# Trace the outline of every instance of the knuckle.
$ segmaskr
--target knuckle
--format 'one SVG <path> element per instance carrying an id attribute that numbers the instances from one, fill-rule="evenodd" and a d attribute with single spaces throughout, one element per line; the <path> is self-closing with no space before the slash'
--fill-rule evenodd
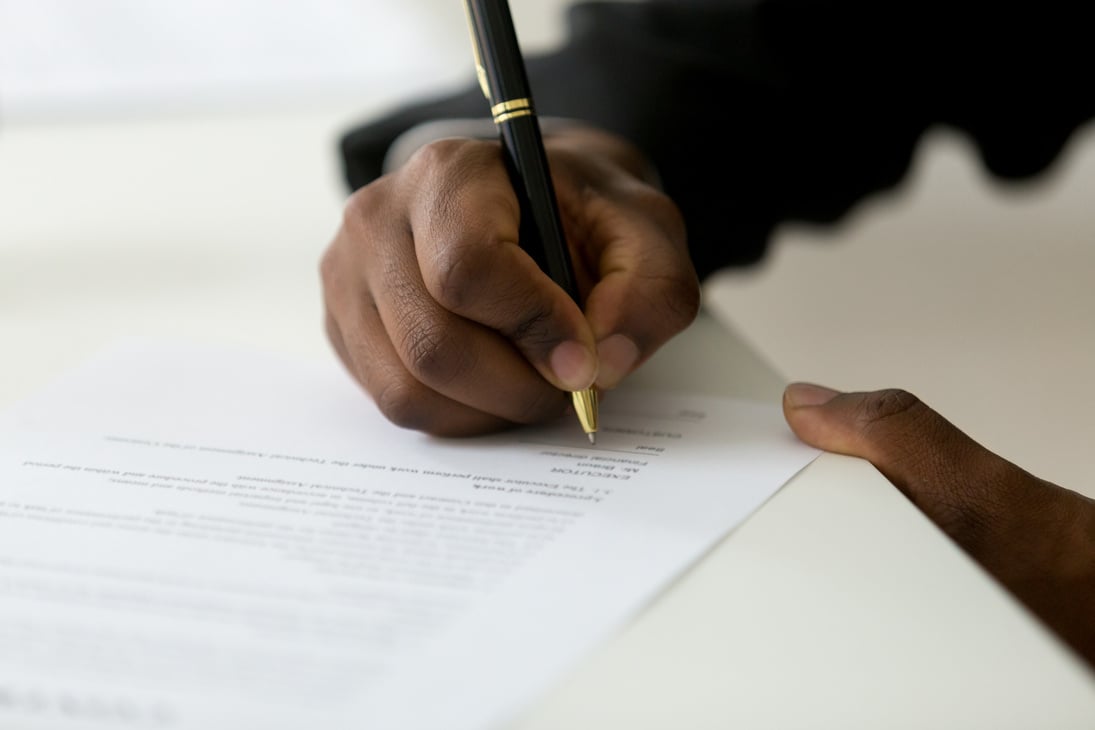
<path id="1" fill-rule="evenodd" d="M 683 214 L 677 204 L 667 195 L 661 191 L 651 186 L 643 184 L 637 187 L 634 193 L 636 204 L 656 221 L 664 227 L 674 241 L 681 241 L 684 236 L 685 226 Z"/>
<path id="2" fill-rule="evenodd" d="M 422 317 L 417 317 L 405 327 L 400 346 L 404 362 L 414 377 L 420 381 L 436 387 L 443 386 L 451 382 L 467 370 L 466 349 L 460 346 L 451 330 L 439 322 L 424 322 Z"/>
<path id="3" fill-rule="evenodd" d="M 394 194 L 391 181 L 385 177 L 357 190 L 348 198 L 343 207 L 341 227 L 329 250 L 333 260 L 324 265 L 334 265 L 338 259 L 347 259 L 358 263 L 373 259 L 380 250 L 398 240 L 400 227 L 407 228 L 403 213 Z M 324 267 L 323 271 L 327 276 L 336 272 Z"/>
<path id="4" fill-rule="evenodd" d="M 640 211 L 645 220 L 649 221 L 658 228 L 674 249 L 687 257 L 687 227 L 683 213 L 675 201 L 661 190 L 641 181 L 631 180 L 625 183 L 625 190 L 613 196 L 630 210 Z"/>
<path id="5" fill-rule="evenodd" d="M 432 141 L 424 145 L 414 152 L 408 161 L 406 167 L 412 178 L 420 183 L 433 181 L 451 176 L 461 179 L 476 172 L 486 160 L 496 158 L 495 147 L 491 143 L 480 140 L 453 137 Z"/>
<path id="6" fill-rule="evenodd" d="M 511 325 L 503 329 L 502 333 L 512 342 L 520 344 L 523 349 L 539 350 L 548 348 L 558 343 L 560 339 L 551 326 L 551 311 L 546 305 L 525 307 L 520 317 Z"/>
<path id="7" fill-rule="evenodd" d="M 481 294 L 479 283 L 490 280 L 493 260 L 484 247 L 464 236 L 454 236 L 434 250 L 432 258 L 432 280 L 429 282 L 431 293 L 440 304 L 451 311 L 460 312 L 465 311 L 473 298 Z"/>
<path id="8" fill-rule="evenodd" d="M 416 150 L 408 160 L 408 167 L 417 173 L 424 173 L 431 174 L 438 169 L 447 167 L 459 154 L 461 150 L 466 149 L 466 141 L 458 138 L 446 138 L 426 143 Z"/>
<path id="9" fill-rule="evenodd" d="M 865 428 L 876 428 L 882 424 L 889 425 L 896 419 L 908 420 L 919 417 L 927 407 L 914 395 L 902 389 L 885 389 L 871 394 L 859 403 L 855 417 L 856 423 Z"/>
<path id="10" fill-rule="evenodd" d="M 666 285 L 664 310 L 668 312 L 673 323 L 680 328 L 685 327 L 694 321 L 699 312 L 701 305 L 701 292 L 693 271 L 691 276 L 682 274 L 668 278 Z"/>
<path id="11" fill-rule="evenodd" d="M 672 272 L 661 271 L 644 279 L 643 289 L 647 292 L 646 299 L 651 310 L 658 313 L 658 323 L 679 331 L 694 321 L 701 308 L 701 292 L 698 280 L 693 269 L 688 266 Z"/>
<path id="12" fill-rule="evenodd" d="M 343 207 L 342 221 L 344 229 L 351 233 L 360 232 L 367 223 L 375 218 L 383 205 L 382 201 L 387 192 L 388 185 L 385 179 L 381 178 L 357 190 L 348 197 Z"/>

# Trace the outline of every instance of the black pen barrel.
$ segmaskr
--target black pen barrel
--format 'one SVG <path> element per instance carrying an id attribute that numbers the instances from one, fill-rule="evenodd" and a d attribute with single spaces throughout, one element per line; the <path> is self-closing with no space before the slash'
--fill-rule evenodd
<path id="1" fill-rule="evenodd" d="M 547 274 L 577 302 L 581 302 L 563 229 L 525 68 L 507 0 L 466 0 L 471 28 L 477 51 L 476 55 L 493 117 L 502 138 L 505 160 L 521 209 L 520 244 Z"/>
<path id="2" fill-rule="evenodd" d="M 558 209 L 553 185 L 540 137 L 541 133 L 535 115 L 525 115 L 498 124 L 503 141 L 503 150 L 513 186 L 519 202 L 521 214 L 520 244 L 537 262 L 544 271 L 577 302 L 581 302 Z"/>
<path id="3" fill-rule="evenodd" d="M 577 303 L 582 305 L 565 237 L 539 125 L 507 0 L 465 0 L 473 38 L 479 82 L 491 106 L 491 115 L 499 130 L 507 171 L 520 206 L 519 245 L 534 258 L 539 267 Z M 597 391 L 591 385 L 570 393 L 576 414 L 591 444 L 595 444 L 595 434 L 598 429 Z"/>
<path id="4" fill-rule="evenodd" d="M 489 80 L 491 106 L 507 101 L 530 98 L 529 85 L 523 60 L 508 4 L 505 0 L 467 0 L 473 32 L 479 49 L 491 48 L 489 53 L 481 53 L 479 60 Z"/>

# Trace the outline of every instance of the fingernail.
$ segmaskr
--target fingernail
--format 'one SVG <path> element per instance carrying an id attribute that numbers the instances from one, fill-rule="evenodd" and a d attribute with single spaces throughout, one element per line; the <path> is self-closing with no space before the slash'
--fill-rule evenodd
<path id="1" fill-rule="evenodd" d="M 592 384 L 597 373 L 597 363 L 591 352 L 587 348 L 575 341 L 565 341 L 555 347 L 550 356 L 550 366 L 557 380 L 568 390 L 574 391 L 586 388 Z"/>
<path id="2" fill-rule="evenodd" d="M 599 342 L 597 346 L 599 368 L 596 383 L 599 388 L 610 389 L 615 387 L 631 372 L 639 358 L 640 353 L 636 344 L 627 336 L 620 334 L 614 334 Z"/>
<path id="3" fill-rule="evenodd" d="M 806 407 L 823 405 L 831 400 L 841 392 L 815 384 L 799 382 L 788 385 L 784 394 L 785 399 L 792 408 Z"/>

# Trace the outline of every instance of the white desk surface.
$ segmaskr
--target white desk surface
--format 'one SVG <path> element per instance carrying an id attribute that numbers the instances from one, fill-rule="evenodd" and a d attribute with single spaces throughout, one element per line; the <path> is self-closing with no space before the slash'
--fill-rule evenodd
<path id="1" fill-rule="evenodd" d="M 514 729 L 550 728 L 1089 728 L 1095 725 L 1095 678 L 864 462 L 826 454 L 803 472 L 627 628 L 568 674 Z M 332 358 L 322 334 L 318 258 L 338 223 L 343 193 L 333 149 L 337 133 L 370 110 L 341 108 L 292 113 L 0 128 L 0 339 L 3 355 L 0 408 L 32 391 L 120 335 L 147 334 L 256 345 L 284 352 Z M 776 399 L 783 382 L 741 339 L 706 316 L 635 378 L 632 388 L 680 382 L 693 389 Z"/>

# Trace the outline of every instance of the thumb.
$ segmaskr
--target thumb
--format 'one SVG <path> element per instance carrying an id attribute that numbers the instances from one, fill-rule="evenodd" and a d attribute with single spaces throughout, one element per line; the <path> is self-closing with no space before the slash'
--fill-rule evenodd
<path id="1" fill-rule="evenodd" d="M 914 395 L 903 390 L 891 389 L 872 392 L 843 393 L 812 384 L 796 383 L 787 387 L 783 400 L 784 413 L 790 427 L 801 440 L 822 450 L 865 458 L 944 531 L 969 550 L 976 552 L 978 547 L 1008 522 L 1008 515 L 1018 507 L 1030 504 L 1033 477 L 978 444 Z"/>
<path id="2" fill-rule="evenodd" d="M 1095 599 L 1095 553 L 1092 549 L 1095 520 L 1095 500 L 1037 478 L 979 445 L 916 397 L 900 389 L 847 394 L 814 385 L 799 383 L 787 387 L 783 401 L 785 416 L 793 431 L 805 442 L 828 451 L 862 457 L 870 461 L 939 527 L 1090 661 L 1095 661 L 1095 633 L 1090 622 Z"/>

